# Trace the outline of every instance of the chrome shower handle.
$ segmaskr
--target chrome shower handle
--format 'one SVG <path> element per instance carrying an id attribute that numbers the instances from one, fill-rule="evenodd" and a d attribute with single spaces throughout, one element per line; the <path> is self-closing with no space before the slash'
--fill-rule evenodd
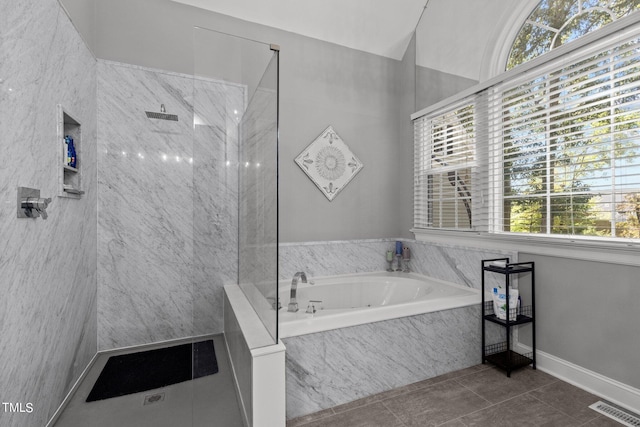
<path id="1" fill-rule="evenodd" d="M 31 211 L 34 210 L 39 213 L 41 217 L 45 220 L 49 217 L 46 211 L 48 205 L 52 202 L 52 198 L 44 198 L 28 197 L 22 200 L 21 206 L 28 214 L 26 215 L 30 216 Z"/>
<path id="2" fill-rule="evenodd" d="M 41 198 L 34 202 L 34 203 L 36 211 L 38 211 L 43 219 L 45 221 L 48 217 L 46 210 L 48 206 L 52 201 L 52 199 L 50 198 Z"/>

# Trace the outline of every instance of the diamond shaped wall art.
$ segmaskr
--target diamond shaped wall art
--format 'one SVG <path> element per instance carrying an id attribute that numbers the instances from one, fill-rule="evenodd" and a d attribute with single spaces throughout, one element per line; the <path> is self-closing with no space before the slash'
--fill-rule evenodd
<path id="1" fill-rule="evenodd" d="M 364 166 L 361 162 L 331 126 L 330 126 L 295 158 L 296 163 L 326 197 L 331 202 Z"/>

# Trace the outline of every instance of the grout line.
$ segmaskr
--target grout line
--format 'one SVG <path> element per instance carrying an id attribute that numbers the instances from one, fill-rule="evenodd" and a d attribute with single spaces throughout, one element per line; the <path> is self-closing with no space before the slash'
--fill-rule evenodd
<path id="1" fill-rule="evenodd" d="M 385 399 L 381 398 L 375 398 L 376 395 L 372 395 L 367 397 L 360 398 L 353 401 L 338 405 L 331 408 L 334 414 L 339 414 L 351 411 L 351 410 L 361 408 L 368 405 L 373 403 L 377 403 Z M 360 400 L 364 400 L 369 398 L 372 399 L 352 407 L 346 409 L 337 411 L 336 408 L 347 405 L 351 404 Z"/>
<path id="2" fill-rule="evenodd" d="M 562 414 L 567 416 L 572 419 L 574 420 L 576 419 L 572 416 L 559 409 L 554 407 L 546 402 L 543 401 L 529 392 L 529 396 L 535 400 L 536 400 L 546 406 Z"/>
<path id="3" fill-rule="evenodd" d="M 379 403 L 381 403 L 384 408 L 390 413 L 400 422 L 401 426 L 406 427 L 406 424 L 400 419 L 398 415 L 394 412 L 386 405 L 384 401 L 380 401 Z"/>
<path id="4" fill-rule="evenodd" d="M 598 413 L 598 416 L 587 421 L 579 425 L 581 426 L 585 426 L 600 418 L 604 418 L 608 419 L 610 418 L 606 417 L 605 416 Z"/>
<path id="5" fill-rule="evenodd" d="M 564 411 L 559 408 L 557 408 L 550 404 L 533 395 L 531 395 L 531 397 L 548 406 L 562 414 L 576 421 L 580 421 L 570 414 Z M 580 423 L 581 426 L 586 424 L 589 423 L 597 418 L 600 414 L 595 411 L 593 411 L 595 416 L 592 418 L 581 424 Z"/>
<path id="6" fill-rule="evenodd" d="M 378 398 L 361 405 L 354 407 L 344 411 L 336 412 L 333 407 L 329 408 L 333 414 L 311 420 L 302 424 L 297 425 L 301 427 L 319 420 L 328 420 L 337 415 L 347 413 L 371 405 L 379 403 L 396 418 L 402 427 L 406 427 L 406 425 L 399 416 L 387 406 L 389 400 L 405 396 L 411 393 L 419 391 L 448 382 L 456 383 L 474 394 L 488 404 L 487 406 L 452 419 L 448 420 L 439 426 L 456 420 L 467 426 L 467 424 L 461 419 L 483 411 L 487 411 L 496 406 L 517 398 L 527 395 L 532 398 L 555 411 L 568 417 L 578 422 L 579 420 L 567 413 L 543 401 L 531 393 L 533 392 L 552 385 L 562 380 L 550 375 L 553 381 L 539 386 L 515 395 L 512 395 L 505 399 L 494 403 L 476 392 L 459 381 L 460 380 L 467 377 L 489 369 L 495 369 L 490 366 L 486 366 L 486 368 L 433 383 L 417 388 L 403 391 L 403 392 L 386 397 Z M 581 427 L 597 419 L 600 415 L 594 411 L 594 417 L 585 422 L 580 424 Z"/>
<path id="7" fill-rule="evenodd" d="M 467 390 L 471 392 L 483 400 L 489 403 L 489 407 L 494 405 L 494 403 L 479 394 L 464 384 L 454 380 L 455 382 Z"/>
<path id="8" fill-rule="evenodd" d="M 494 403 L 497 404 L 502 403 L 512 399 L 512 398 L 524 395 L 531 392 L 551 385 L 556 383 L 561 380 L 551 375 L 548 375 L 554 380 L 546 384 L 524 391 L 518 394 L 512 395 L 509 397 L 503 400 Z M 493 369 L 500 370 L 497 368 L 491 368 Z M 472 392 L 474 390 L 468 389 Z M 489 399 L 483 398 L 487 401 Z M 460 384 L 463 385 L 464 387 L 464 384 Z"/>
<path id="9" fill-rule="evenodd" d="M 445 425 L 454 421 L 458 421 L 459 422 L 465 426 L 469 426 L 461 419 L 467 415 L 464 415 L 457 418 L 454 418 L 443 423 L 436 425 L 436 427 Z"/>
<path id="10" fill-rule="evenodd" d="M 331 414 L 327 414 L 326 416 L 322 416 L 318 418 L 312 418 L 307 421 L 306 421 L 301 424 L 296 423 L 295 426 L 298 427 L 302 427 L 316 421 L 323 420 L 330 418 L 338 414 L 332 409 L 334 408 L 329 408 L 313 413 L 305 415 L 288 420 L 292 422 L 300 418 L 311 416 L 319 412 L 327 410 L 327 409 L 331 411 Z"/>
<path id="11" fill-rule="evenodd" d="M 501 404 L 509 401 L 525 394 L 526 393 L 522 393 L 522 394 L 517 395 L 503 401 L 497 403 L 493 403 L 489 402 L 491 404 L 485 408 L 481 408 L 477 410 L 471 412 L 467 414 L 461 416 L 455 419 L 461 418 L 487 410 L 491 409 L 491 408 Z M 464 424 L 467 425 L 461 419 L 460 421 Z M 486 401 L 487 399 L 482 398 Z"/>

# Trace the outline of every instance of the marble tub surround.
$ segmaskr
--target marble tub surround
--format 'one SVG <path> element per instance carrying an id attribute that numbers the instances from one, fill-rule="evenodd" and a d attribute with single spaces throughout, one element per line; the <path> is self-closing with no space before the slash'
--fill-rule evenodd
<path id="1" fill-rule="evenodd" d="M 236 120 L 233 111 L 242 110 L 244 94 L 241 86 L 196 79 L 190 76 L 105 61 L 98 61 L 98 145 L 99 149 L 98 216 L 98 337 L 100 350 L 143 344 L 222 331 L 222 287 L 236 276 L 237 263 L 232 255 L 237 227 L 234 205 L 237 189 L 232 162 L 237 145 L 237 131 L 228 132 Z M 148 119 L 144 111 L 158 111 L 162 102 L 168 113 L 178 115 L 178 122 Z M 198 119 L 194 127 L 194 111 Z"/>
<path id="2" fill-rule="evenodd" d="M 420 274 L 471 287 L 477 289 L 481 289 L 481 263 L 482 259 L 510 258 L 511 262 L 515 262 L 519 259 L 516 251 L 492 251 L 461 246 L 436 244 L 416 241 L 410 242 L 412 260 L 411 265 L 412 270 Z M 504 285 L 504 276 L 498 275 L 486 275 L 487 285 L 491 286 Z"/>
<path id="3" fill-rule="evenodd" d="M 481 332 L 480 304 L 472 306 L 417 315 L 282 339 L 287 348 L 287 419 L 293 418 L 435 376 L 480 363 Z M 419 274 L 477 289 L 481 288 L 481 259 L 508 257 L 515 262 L 518 253 L 504 251 L 491 251 L 448 245 L 426 243 L 408 239 L 372 239 L 367 240 L 293 243 L 284 243 L 279 245 L 280 274 L 281 280 L 290 279 L 297 270 L 306 271 L 308 277 L 337 275 L 349 273 L 383 271 L 387 266 L 385 255 L 387 250 L 394 250 L 396 240 L 400 240 L 411 249 L 411 270 Z M 487 325 L 487 345 L 503 341 L 502 330 L 494 325 Z M 487 277 L 489 285 L 504 284 L 504 277 Z"/>
<path id="4" fill-rule="evenodd" d="M 287 420 L 298 417 L 371 395 L 480 363 L 480 347 L 481 343 L 479 305 L 419 315 L 283 339 L 286 349 Z"/>
<path id="5" fill-rule="evenodd" d="M 41 427 L 48 421 L 96 352 L 96 91 L 96 62 L 56 0 L 28 0 L 19 2 L 4 2 L 0 19 L 0 126 L 4 155 L 0 157 L 0 196 L 3 202 L 0 206 L 0 275 L 2 279 L 2 297 L 0 301 L 0 397 L 2 402 L 32 404 L 32 412 L 13 412 L 0 409 L 0 425 L 8 427 Z M 58 197 L 58 155 L 63 143 L 57 139 L 57 104 L 62 104 L 82 123 L 83 139 L 82 153 L 84 197 L 79 200 Z M 16 193 L 18 185 L 41 189 L 41 196 L 53 198 L 48 210 L 48 219 L 17 219 L 16 214 Z"/>
<path id="6" fill-rule="evenodd" d="M 395 245 L 395 239 L 368 239 L 364 240 L 331 241 L 317 242 L 283 243 L 279 245 L 279 280 L 291 279 L 297 271 L 305 271 L 308 277 L 319 276 L 329 276 L 355 273 L 381 271 L 386 269 L 385 252 Z"/>
<path id="7" fill-rule="evenodd" d="M 279 268 L 280 280 L 290 279 L 296 271 L 305 271 L 308 276 L 328 276 L 353 273 L 380 271 L 386 270 L 387 266 L 385 255 L 387 250 L 395 250 L 395 241 L 400 240 L 411 249 L 411 258 L 410 267 L 412 271 L 427 276 L 478 289 L 481 289 L 481 260 L 485 259 L 510 257 L 512 261 L 517 260 L 517 253 L 512 251 L 492 251 L 452 245 L 435 244 L 408 239 L 368 239 L 360 240 L 290 243 L 280 243 L 279 248 Z M 504 278 L 488 276 L 488 284 L 492 286 L 504 285 Z"/>

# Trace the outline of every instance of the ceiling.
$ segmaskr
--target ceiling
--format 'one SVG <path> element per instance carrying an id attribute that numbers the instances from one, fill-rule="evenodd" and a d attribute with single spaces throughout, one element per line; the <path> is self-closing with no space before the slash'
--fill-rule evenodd
<path id="1" fill-rule="evenodd" d="M 427 0 L 243 0 L 171 0 L 173 1 L 205 9 L 244 20 L 272 27 L 394 59 L 401 60 L 419 20 Z"/>

